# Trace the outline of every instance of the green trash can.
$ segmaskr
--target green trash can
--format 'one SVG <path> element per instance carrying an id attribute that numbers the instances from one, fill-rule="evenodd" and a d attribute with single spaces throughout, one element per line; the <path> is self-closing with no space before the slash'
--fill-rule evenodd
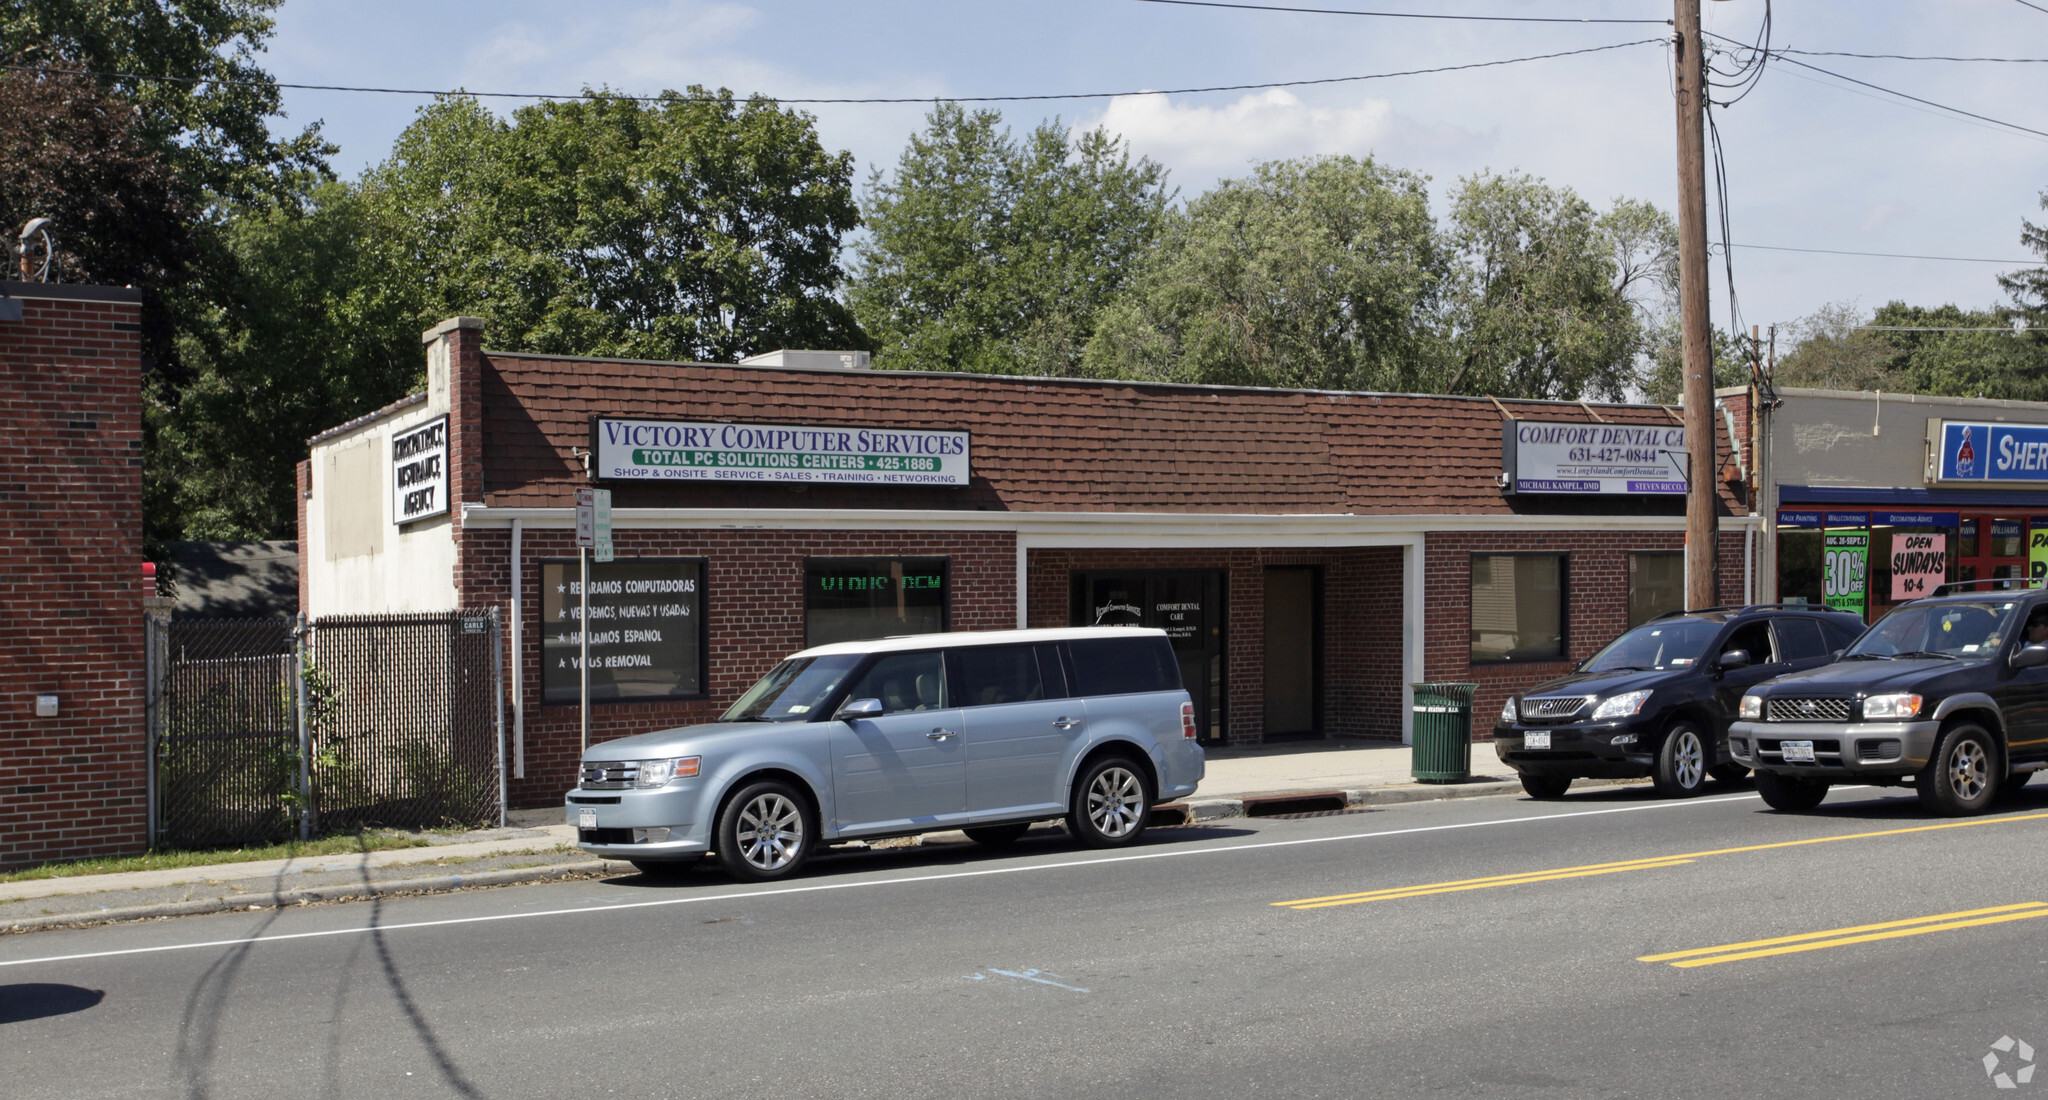
<path id="1" fill-rule="evenodd" d="M 1433 783 L 1465 782 L 1470 778 L 1471 712 L 1477 685 L 1473 683 L 1434 682 L 1413 684 L 1411 776 L 1420 782 Z"/>

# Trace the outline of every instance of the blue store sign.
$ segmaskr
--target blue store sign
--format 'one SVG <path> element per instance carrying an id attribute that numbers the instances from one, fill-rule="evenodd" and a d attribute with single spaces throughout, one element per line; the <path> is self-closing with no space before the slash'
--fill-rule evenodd
<path id="1" fill-rule="evenodd" d="M 1938 484 L 2010 485 L 2048 487 L 2048 425 L 1934 421 L 1932 434 L 1939 448 L 1930 465 L 1931 481 Z"/>

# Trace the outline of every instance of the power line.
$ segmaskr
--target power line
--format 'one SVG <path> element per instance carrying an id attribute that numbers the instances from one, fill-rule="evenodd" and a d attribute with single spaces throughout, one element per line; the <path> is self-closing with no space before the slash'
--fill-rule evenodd
<path id="1" fill-rule="evenodd" d="M 2048 14 L 2048 7 L 2043 7 L 2042 5 L 2031 2 L 2031 0 L 2014 0 L 2026 7 Z"/>
<path id="2" fill-rule="evenodd" d="M 841 98 L 787 98 L 762 95 L 757 98 L 784 105 L 830 105 L 1024 102 L 1113 98 L 1138 95 L 1183 95 L 1324 85 L 1471 70 L 1595 53 L 1665 42 L 1661 37 L 1549 53 L 1463 64 L 1350 76 L 1187 88 L 992 96 L 853 97 Z M 638 96 L 586 91 L 581 93 L 489 92 L 305 84 L 249 80 L 227 80 L 203 77 L 175 77 L 0 63 L 0 70 L 87 76 L 104 79 L 232 87 L 267 87 L 276 89 L 427 96 L 451 96 L 568 101 L 584 99 L 601 94 L 616 100 L 635 102 L 662 102 L 663 96 Z"/>
<path id="3" fill-rule="evenodd" d="M 1619 18 L 1589 18 L 1450 14 L 1371 11 L 1298 7 L 1225 2 L 1221 0 L 1135 0 L 1139 2 L 1182 6 L 1287 13 L 1334 15 L 1362 17 L 1487 22 L 1595 24 L 1640 24 L 1669 25 L 1669 19 Z"/>
<path id="4" fill-rule="evenodd" d="M 1769 49 L 1768 53 L 1785 63 L 1892 96 L 1924 105 L 1959 116 L 1974 119 L 2007 129 L 2048 139 L 2048 131 L 2040 130 L 1951 106 L 1839 73 L 1786 55 L 1784 51 Z M 1757 49 L 1750 44 L 1711 32 L 1702 32 L 1744 50 Z"/>
<path id="5" fill-rule="evenodd" d="M 2016 260 L 1875 252 L 1754 244 L 1737 242 L 1726 247 L 1791 252 L 1865 257 L 1996 264 L 2025 266 L 2041 262 L 2036 260 Z"/>
<path id="6" fill-rule="evenodd" d="M 2010 63 L 2025 64 L 2048 63 L 2048 58 L 1932 55 L 1912 55 L 1813 50 L 1777 47 L 1772 51 L 1781 55 L 1819 56 L 1893 60 L 1982 63 Z"/>

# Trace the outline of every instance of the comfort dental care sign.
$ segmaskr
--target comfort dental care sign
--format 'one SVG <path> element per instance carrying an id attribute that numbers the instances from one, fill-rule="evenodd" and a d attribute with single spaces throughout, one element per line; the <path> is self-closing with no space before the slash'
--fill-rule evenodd
<path id="1" fill-rule="evenodd" d="M 760 425 L 599 417 L 593 423 L 593 445 L 598 479 L 629 481 L 746 481 L 954 486 L 968 485 L 970 436 L 968 432 L 893 427 Z"/>

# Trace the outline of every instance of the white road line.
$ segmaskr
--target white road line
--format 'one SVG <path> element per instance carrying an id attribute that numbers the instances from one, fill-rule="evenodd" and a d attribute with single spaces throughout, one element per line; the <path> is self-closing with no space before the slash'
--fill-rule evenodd
<path id="1" fill-rule="evenodd" d="M 1716 798 L 1699 798 L 1642 805 L 1498 819 L 1333 836 L 1259 842 L 1215 847 L 1149 852 L 893 878 L 815 884 L 599 906 L 578 907 L 250 937 L 0 961 L 0 968 L 112 957 L 471 924 L 717 902 L 850 889 L 895 886 L 1157 859 L 1231 854 L 1266 849 L 1343 841 L 1374 839 L 1493 826 L 1530 824 L 1623 813 L 1682 809 L 1755 799 L 1754 793 Z"/>

